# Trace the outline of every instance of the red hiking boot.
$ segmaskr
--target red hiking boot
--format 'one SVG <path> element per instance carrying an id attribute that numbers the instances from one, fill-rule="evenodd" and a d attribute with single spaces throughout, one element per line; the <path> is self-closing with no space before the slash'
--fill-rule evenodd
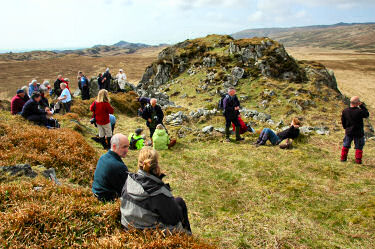
<path id="1" fill-rule="evenodd" d="M 363 152 L 364 151 L 360 150 L 357 149 L 355 153 L 355 160 L 357 164 L 362 164 L 362 160 Z"/>
<path id="2" fill-rule="evenodd" d="M 342 146 L 341 156 L 341 160 L 342 162 L 346 162 L 347 161 L 347 157 L 349 150 L 349 148 L 343 147 Z"/>

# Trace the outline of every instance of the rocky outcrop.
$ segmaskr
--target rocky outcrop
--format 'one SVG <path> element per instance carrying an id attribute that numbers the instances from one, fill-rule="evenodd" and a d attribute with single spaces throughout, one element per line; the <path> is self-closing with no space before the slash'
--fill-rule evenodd
<path id="1" fill-rule="evenodd" d="M 60 183 L 56 176 L 55 168 L 51 168 L 47 169 L 45 167 L 41 166 L 31 167 L 30 165 L 26 164 L 17 164 L 19 165 L 7 166 L 1 166 L 0 169 L 0 181 L 4 180 L 8 180 L 7 181 L 16 179 L 20 177 L 25 177 L 34 178 L 40 175 L 51 180 L 57 184 L 60 185 Z"/>

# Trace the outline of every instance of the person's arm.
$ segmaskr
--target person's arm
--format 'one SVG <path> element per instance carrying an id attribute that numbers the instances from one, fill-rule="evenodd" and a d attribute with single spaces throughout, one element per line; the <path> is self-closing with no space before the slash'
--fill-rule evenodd
<path id="1" fill-rule="evenodd" d="M 342 126 L 345 130 L 346 128 L 346 124 L 345 111 L 343 111 L 342 114 L 341 118 Z"/>
<path id="2" fill-rule="evenodd" d="M 107 108 L 107 110 L 109 114 L 113 114 L 114 112 L 114 110 L 112 106 L 108 103 Z"/>
<path id="3" fill-rule="evenodd" d="M 119 196 L 121 196 L 122 189 L 126 181 L 128 174 L 128 169 L 125 164 L 120 164 L 119 162 L 119 164 L 112 168 L 108 175 L 108 179 L 112 186 L 116 191 Z"/>
<path id="4" fill-rule="evenodd" d="M 175 201 L 173 197 L 168 197 L 163 194 L 159 194 L 161 195 L 156 196 L 151 199 L 152 204 L 150 206 L 155 207 L 152 211 L 160 215 L 160 219 L 163 224 L 175 226 L 176 225 L 181 221 L 182 221 L 182 214 L 180 209 Z"/>
<path id="5" fill-rule="evenodd" d="M 149 118 L 149 111 L 147 107 L 146 107 L 142 113 L 142 118 L 146 120 L 150 119 Z"/>
<path id="6" fill-rule="evenodd" d="M 369 117 L 369 113 L 366 107 L 362 102 L 360 106 L 359 106 L 362 111 L 362 117 L 364 118 L 368 118 Z"/>
<path id="7" fill-rule="evenodd" d="M 160 106 L 158 106 L 158 108 L 159 116 L 158 114 L 159 122 L 162 123 L 163 122 L 164 114 Z"/>
<path id="8" fill-rule="evenodd" d="M 89 111 L 94 112 L 94 107 L 95 101 L 91 104 L 90 109 L 91 110 Z"/>

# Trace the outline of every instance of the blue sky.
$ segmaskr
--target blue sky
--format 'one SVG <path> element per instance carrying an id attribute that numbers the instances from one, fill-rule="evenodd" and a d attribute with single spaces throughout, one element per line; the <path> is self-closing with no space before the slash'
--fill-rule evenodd
<path id="1" fill-rule="evenodd" d="M 43 49 L 91 47 L 97 44 L 110 45 L 121 40 L 151 44 L 168 43 L 172 44 L 187 39 L 203 36 L 214 33 L 227 34 L 250 28 L 281 27 L 300 26 L 320 24 L 333 24 L 339 22 L 370 22 L 375 21 L 375 0 L 209 0 L 61 0 L 12 0 L 1 2 L 2 12 L 0 16 L 1 30 L 0 51 L 13 51 Z"/>

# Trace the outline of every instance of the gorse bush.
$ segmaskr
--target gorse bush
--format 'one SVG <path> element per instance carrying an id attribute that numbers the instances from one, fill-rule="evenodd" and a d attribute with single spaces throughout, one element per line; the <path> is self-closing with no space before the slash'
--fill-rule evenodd
<path id="1" fill-rule="evenodd" d="M 98 157 L 94 149 L 90 146 L 80 134 L 69 129 L 57 129 L 51 130 L 37 126 L 23 120 L 16 121 L 21 117 L 9 117 L 7 124 L 0 119 L 0 155 L 0 166 L 29 163 L 31 165 L 43 165 L 47 168 L 54 167 L 57 171 L 59 177 L 69 178 L 72 181 L 81 184 L 90 184 Z"/>
<path id="2" fill-rule="evenodd" d="M 0 183 L 0 247 L 7 248 L 125 248 L 214 248 L 193 237 L 182 234 L 164 237 L 161 232 L 141 231 L 125 231 L 120 223 L 120 218 L 119 202 L 103 205 L 94 197 L 89 189 L 80 187 L 62 186 L 58 187 L 48 180 L 41 178 L 30 180 L 22 180 L 18 182 Z M 33 190 L 35 186 L 42 187 L 40 191 Z"/>

